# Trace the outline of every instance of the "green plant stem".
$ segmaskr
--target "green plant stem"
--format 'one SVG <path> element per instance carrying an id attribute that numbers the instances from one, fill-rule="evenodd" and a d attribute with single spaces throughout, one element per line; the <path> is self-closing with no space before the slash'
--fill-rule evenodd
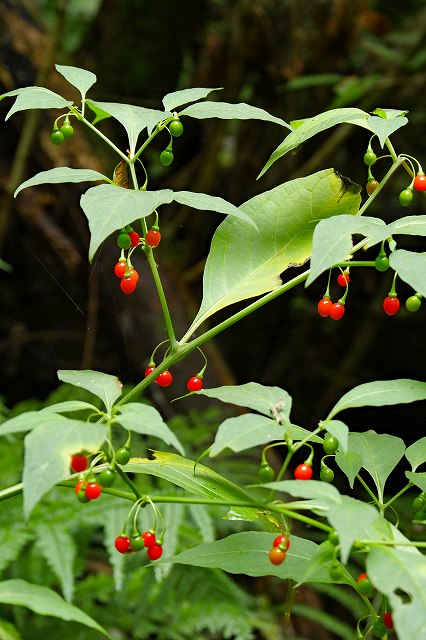
<path id="1" fill-rule="evenodd" d="M 129 159 L 115 144 L 98 129 L 90 123 L 75 107 L 71 106 L 68 108 L 72 111 L 79 121 L 83 122 L 85 125 L 93 131 L 129 165 Z"/>
<path id="2" fill-rule="evenodd" d="M 375 262 L 373 261 L 343 261 L 345 262 L 341 262 L 337 265 L 335 265 L 331 268 L 347 266 L 352 267 L 375 267 Z"/>
<path id="3" fill-rule="evenodd" d="M 379 194 L 393 174 L 399 167 L 403 162 L 403 158 L 398 158 L 395 153 L 395 158 L 393 155 L 394 162 L 390 168 L 382 179 L 379 185 L 372 195 L 370 195 L 359 210 L 356 215 L 361 216 Z M 356 245 L 357 249 L 362 247 L 368 241 L 367 237 L 366 239 L 362 241 Z M 351 252 L 352 254 L 355 250 L 355 246 Z"/>
<path id="4" fill-rule="evenodd" d="M 370 489 L 366 483 L 363 479 L 358 473 L 356 477 L 365 489 L 372 499 L 377 506 L 382 510 L 383 506 L 379 501 L 377 498 Z"/>
<path id="5" fill-rule="evenodd" d="M 410 480 L 407 485 L 391 498 L 388 502 L 383 505 L 385 510 L 387 508 L 403 494 L 413 486 L 413 484 Z"/>
<path id="6" fill-rule="evenodd" d="M 0 491 L 0 502 L 6 500 L 22 493 L 23 487 L 23 483 L 20 483 Z"/>
<path id="7" fill-rule="evenodd" d="M 133 492 L 137 499 L 139 500 L 143 497 L 142 496 L 138 488 L 118 464 L 115 469 L 118 474 L 122 479 L 129 487 Z"/>
<path id="8" fill-rule="evenodd" d="M 394 541 L 372 540 L 357 540 L 357 542 L 366 546 L 383 546 L 381 545 L 388 546 L 403 546 L 401 547 L 410 546 L 424 548 L 426 548 L 426 542 L 422 541 Z"/>

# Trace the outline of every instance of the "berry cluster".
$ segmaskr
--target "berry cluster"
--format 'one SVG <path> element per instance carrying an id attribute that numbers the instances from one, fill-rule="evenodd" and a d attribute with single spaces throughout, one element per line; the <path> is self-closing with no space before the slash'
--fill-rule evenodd
<path id="1" fill-rule="evenodd" d="M 150 530 L 141 534 L 138 532 L 133 533 L 130 539 L 124 531 L 115 539 L 114 546 L 119 553 L 126 554 L 130 554 L 141 550 L 145 548 L 146 549 L 148 558 L 153 561 L 157 560 L 161 557 L 163 549 L 162 548 L 162 543 L 156 537 L 154 531 Z"/>
<path id="2" fill-rule="evenodd" d="M 71 456 L 70 468 L 73 472 L 80 473 L 80 477 L 75 486 L 75 492 L 79 500 L 84 503 L 99 498 L 102 492 L 102 488 L 110 487 L 116 481 L 116 472 L 113 465 L 103 470 L 95 477 L 91 468 L 89 468 L 89 461 L 87 457 L 84 453 L 79 453 Z M 120 448 L 116 453 L 115 461 L 120 462 L 116 455 L 120 452 Z M 130 450 L 129 457 L 130 459 Z"/>
<path id="3" fill-rule="evenodd" d="M 269 551 L 268 555 L 271 563 L 277 566 L 283 563 L 286 557 L 286 554 L 290 546 L 290 540 L 287 535 L 281 534 L 274 539 L 272 547 Z"/>
<path id="4" fill-rule="evenodd" d="M 186 385 L 189 392 L 195 392 L 201 390 L 203 386 L 203 380 L 200 374 L 197 376 L 193 376 L 189 378 Z M 173 377 L 170 371 L 166 370 L 161 373 L 155 378 L 154 382 L 160 386 L 167 387 L 171 385 L 173 380 Z M 145 370 L 145 377 L 148 377 L 156 368 L 152 363 Z"/>
<path id="5" fill-rule="evenodd" d="M 74 133 L 74 129 L 69 121 L 69 115 L 66 115 L 64 122 L 60 128 L 58 126 L 58 121 L 61 116 L 56 120 L 53 126 L 50 138 L 52 143 L 56 145 L 60 145 L 66 140 L 70 139 Z"/>

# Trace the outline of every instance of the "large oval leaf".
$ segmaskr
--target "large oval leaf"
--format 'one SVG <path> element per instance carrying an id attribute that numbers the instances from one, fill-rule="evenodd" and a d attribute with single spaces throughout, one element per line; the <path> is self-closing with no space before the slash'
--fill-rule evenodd
<path id="1" fill-rule="evenodd" d="M 73 104 L 73 101 L 67 101 L 59 95 L 43 87 L 31 86 L 10 91 L 0 96 L 0 100 L 6 97 L 12 97 L 17 96 L 14 104 L 7 114 L 5 120 L 9 119 L 16 111 L 31 109 L 63 109 Z"/>
<path id="2" fill-rule="evenodd" d="M 53 169 L 41 172 L 21 184 L 16 190 L 13 197 L 16 197 L 20 191 L 26 188 L 42 184 L 64 183 L 68 182 L 75 183 L 89 181 L 104 181 L 109 179 L 98 171 L 87 169 L 75 169 L 67 167 L 58 167 Z"/>
<path id="3" fill-rule="evenodd" d="M 113 405 L 116 400 L 122 393 L 122 384 L 119 379 L 115 376 L 91 370 L 58 370 L 57 373 L 59 380 L 87 390 L 101 399 L 105 406 L 108 413 L 110 413 Z"/>
<path id="4" fill-rule="evenodd" d="M 82 96 L 83 100 L 87 92 L 93 85 L 97 79 L 95 74 L 87 70 L 75 67 L 56 64 L 55 67 L 58 72 L 71 84 L 79 90 Z"/>
<path id="5" fill-rule="evenodd" d="M 245 103 L 240 103 L 236 104 L 221 102 L 213 102 L 205 101 L 205 102 L 194 104 L 184 109 L 180 114 L 190 116 L 199 119 L 211 118 L 228 119 L 255 119 L 272 122 L 288 128 L 291 128 L 285 121 L 268 113 L 268 112 L 260 108 L 249 105 Z"/>
<path id="6" fill-rule="evenodd" d="M 215 388 L 202 389 L 196 394 L 218 399 L 222 402 L 228 403 L 249 408 L 270 417 L 278 417 L 284 421 L 288 421 L 291 409 L 292 399 L 288 393 L 278 387 L 271 387 L 262 385 L 258 383 L 252 382 L 236 386 L 231 385 Z"/>
<path id="7" fill-rule="evenodd" d="M 162 101 L 165 110 L 170 112 L 177 107 L 188 103 L 195 102 L 206 97 L 210 93 L 213 91 L 220 90 L 220 88 L 188 88 L 190 89 L 179 90 L 165 95 Z"/>
<path id="8" fill-rule="evenodd" d="M 418 253 L 400 249 L 402 250 L 397 250 L 390 255 L 390 266 L 397 271 L 399 277 L 407 283 L 417 292 L 426 297 L 426 253 Z"/>

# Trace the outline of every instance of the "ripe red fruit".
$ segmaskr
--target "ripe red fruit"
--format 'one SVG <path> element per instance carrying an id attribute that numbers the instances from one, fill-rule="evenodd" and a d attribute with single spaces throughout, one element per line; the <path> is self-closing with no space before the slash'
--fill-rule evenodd
<path id="1" fill-rule="evenodd" d="M 159 385 L 163 387 L 165 387 L 169 386 L 172 382 L 172 374 L 167 370 L 159 374 L 159 375 L 155 380 L 155 382 Z"/>
<path id="2" fill-rule="evenodd" d="M 100 495 L 102 490 L 100 484 L 97 482 L 91 482 L 86 485 L 85 492 L 86 497 L 92 500 L 99 498 Z"/>
<path id="3" fill-rule="evenodd" d="M 310 465 L 304 464 L 299 464 L 294 471 L 294 475 L 295 479 L 300 480 L 309 480 L 312 478 L 313 472 L 312 468 Z"/>
<path id="4" fill-rule="evenodd" d="M 130 277 L 123 277 L 120 283 L 121 288 L 124 293 L 129 294 L 133 293 L 136 288 L 137 282 L 132 276 L 128 276 Z"/>
<path id="5" fill-rule="evenodd" d="M 114 545 L 117 551 L 118 551 L 123 554 L 127 553 L 129 551 L 130 547 L 130 540 L 127 536 L 119 535 L 115 540 Z"/>
<path id="6" fill-rule="evenodd" d="M 384 299 L 383 304 L 383 308 L 386 314 L 391 316 L 396 314 L 398 311 L 400 307 L 400 303 L 399 299 L 395 296 L 389 296 Z"/>
<path id="7" fill-rule="evenodd" d="M 318 312 L 322 317 L 326 317 L 330 315 L 330 310 L 333 303 L 331 302 L 330 298 L 326 297 L 323 297 L 318 303 Z"/>
<path id="8" fill-rule="evenodd" d="M 269 559 L 271 563 L 277 566 L 283 563 L 286 557 L 286 552 L 281 549 L 278 547 L 272 547 L 269 552 Z"/>
<path id="9" fill-rule="evenodd" d="M 336 302 L 331 306 L 330 311 L 330 317 L 335 320 L 338 320 L 342 318 L 345 312 L 345 305 L 342 304 L 338 302 Z"/>
<path id="10" fill-rule="evenodd" d="M 137 271 L 134 268 L 130 268 L 129 272 L 130 274 L 130 278 L 134 280 L 136 284 L 139 280 L 139 275 Z"/>
<path id="11" fill-rule="evenodd" d="M 366 187 L 366 190 L 368 195 L 372 195 L 377 188 L 379 187 L 379 183 L 377 180 L 373 179 L 369 180 L 368 180 Z"/>
<path id="12" fill-rule="evenodd" d="M 189 392 L 193 392 L 198 391 L 203 388 L 203 380 L 200 378 L 196 376 L 190 378 L 187 382 L 187 388 Z"/>
<path id="13" fill-rule="evenodd" d="M 76 495 L 78 495 L 80 491 L 84 486 L 85 485 L 85 481 L 84 480 L 80 480 L 76 483 L 75 487 L 75 491 Z"/>
<path id="14" fill-rule="evenodd" d="M 290 540 L 287 536 L 282 534 L 276 537 L 273 542 L 273 547 L 281 547 L 286 551 L 289 549 L 290 545 Z"/>
<path id="15" fill-rule="evenodd" d="M 146 548 L 148 549 L 154 545 L 156 544 L 156 538 L 154 533 L 150 531 L 147 531 L 143 533 L 141 537 L 143 538 L 145 545 Z"/>
<path id="16" fill-rule="evenodd" d="M 153 366 L 146 367 L 144 377 L 148 377 L 155 369 L 157 367 Z"/>
<path id="17" fill-rule="evenodd" d="M 152 546 L 148 547 L 147 551 L 147 555 L 150 560 L 154 561 L 160 558 L 163 550 L 161 545 L 156 543 L 155 542 Z"/>
<path id="18" fill-rule="evenodd" d="M 346 287 L 346 284 L 349 284 L 350 280 L 350 278 L 349 274 L 345 273 L 340 273 L 337 278 L 337 283 L 342 287 Z"/>
<path id="19" fill-rule="evenodd" d="M 385 612 L 383 615 L 383 621 L 385 625 L 388 629 L 393 629 L 394 626 L 391 612 Z"/>
<path id="20" fill-rule="evenodd" d="M 132 231 L 128 233 L 130 239 L 131 247 L 135 247 L 139 244 L 140 240 L 139 234 L 137 232 L 133 231 Z"/>
<path id="21" fill-rule="evenodd" d="M 72 456 L 71 461 L 71 467 L 73 471 L 77 472 L 81 472 L 85 470 L 88 466 L 88 461 L 86 455 L 77 454 Z"/>
<path id="22" fill-rule="evenodd" d="M 413 185 L 416 190 L 421 191 L 425 191 L 426 189 L 426 177 L 424 173 L 418 173 L 414 179 Z"/>
<path id="23" fill-rule="evenodd" d="M 126 261 L 121 261 L 117 262 L 114 268 L 115 275 L 121 279 L 122 277 L 123 279 L 126 269 L 127 265 Z"/>
<path id="24" fill-rule="evenodd" d="M 145 238 L 146 244 L 152 248 L 154 248 L 158 246 L 161 240 L 161 232 L 155 229 L 150 229 L 147 233 Z"/>

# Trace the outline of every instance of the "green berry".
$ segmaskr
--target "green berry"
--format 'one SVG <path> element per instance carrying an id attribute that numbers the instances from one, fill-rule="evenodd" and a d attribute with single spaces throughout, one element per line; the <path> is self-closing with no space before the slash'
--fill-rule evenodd
<path id="1" fill-rule="evenodd" d="M 119 248 L 123 249 L 127 249 L 130 247 L 131 243 L 131 239 L 128 233 L 124 232 L 121 232 L 117 238 L 117 244 Z"/>
<path id="2" fill-rule="evenodd" d="M 388 631 L 387 627 L 381 619 L 378 619 L 374 625 L 372 629 L 372 633 L 374 637 L 378 638 L 382 638 L 382 637 L 387 635 Z"/>
<path id="3" fill-rule="evenodd" d="M 144 548 L 145 546 L 145 542 L 142 536 L 138 533 L 134 535 L 133 534 L 130 540 L 130 546 L 133 551 L 138 551 Z"/>
<path id="4" fill-rule="evenodd" d="M 371 166 L 372 165 L 377 161 L 377 157 L 376 155 L 370 147 L 365 154 L 364 157 L 364 162 L 367 166 Z"/>
<path id="5" fill-rule="evenodd" d="M 416 512 L 420 511 L 422 508 L 426 506 L 426 493 L 423 492 L 420 494 L 413 500 L 412 505 L 413 510 Z"/>
<path id="6" fill-rule="evenodd" d="M 169 124 L 169 128 L 170 134 L 174 137 L 178 137 L 182 135 L 184 129 L 183 125 L 178 118 L 174 118 Z"/>
<path id="7" fill-rule="evenodd" d="M 332 436 L 331 434 L 327 434 L 324 438 L 323 444 L 323 448 L 326 454 L 333 454 L 337 451 L 339 444 L 339 442 L 336 437 Z"/>
<path id="8" fill-rule="evenodd" d="M 60 145 L 64 142 L 65 138 L 62 132 L 58 129 L 53 129 L 50 138 L 52 143 L 56 145 Z"/>
<path id="9" fill-rule="evenodd" d="M 339 545 L 339 537 L 336 531 L 334 530 L 328 534 L 328 539 L 333 546 L 336 546 L 338 543 Z"/>
<path id="10" fill-rule="evenodd" d="M 413 193 L 412 189 L 409 188 L 404 190 L 399 194 L 399 200 L 401 205 L 404 206 L 409 206 L 411 203 L 413 199 Z"/>
<path id="11" fill-rule="evenodd" d="M 326 466 L 323 466 L 320 472 L 320 477 L 321 481 L 331 483 L 334 479 L 334 474 L 333 470 Z"/>
<path id="12" fill-rule="evenodd" d="M 160 161 L 163 166 L 168 166 L 173 162 L 174 156 L 171 150 L 166 149 L 161 152 L 160 157 Z"/>
<path id="13" fill-rule="evenodd" d="M 116 478 L 116 473 L 113 469 L 109 468 L 104 470 L 99 474 L 98 479 L 99 482 L 102 487 L 110 487 L 115 482 Z"/>
<path id="14" fill-rule="evenodd" d="M 384 272 L 388 270 L 390 265 L 389 266 L 389 261 L 388 257 L 384 254 L 379 254 L 379 255 L 375 260 L 375 269 L 381 272 Z"/>
<path id="15" fill-rule="evenodd" d="M 418 295 L 420 294 L 413 294 L 415 295 L 409 297 L 406 301 L 406 306 L 407 310 L 411 312 L 415 312 L 420 308 L 421 304 L 421 296 Z"/>
<path id="16" fill-rule="evenodd" d="M 61 125 L 60 131 L 65 139 L 68 139 L 72 137 L 74 133 L 74 129 L 71 124 L 67 121 L 65 121 L 62 126 Z"/>
<path id="17" fill-rule="evenodd" d="M 261 462 L 258 472 L 258 476 L 261 482 L 264 483 L 270 482 L 274 481 L 275 473 L 273 469 L 267 462 L 263 462 L 262 464 Z"/>
<path id="18" fill-rule="evenodd" d="M 343 568 L 342 566 L 339 562 L 335 561 L 330 565 L 329 570 L 329 575 L 332 580 L 338 582 L 343 576 Z"/>
<path id="19" fill-rule="evenodd" d="M 130 459 L 131 455 L 131 452 L 129 448 L 130 447 L 124 446 L 120 448 L 115 452 L 115 461 L 121 465 L 123 465 L 127 464 Z"/>

